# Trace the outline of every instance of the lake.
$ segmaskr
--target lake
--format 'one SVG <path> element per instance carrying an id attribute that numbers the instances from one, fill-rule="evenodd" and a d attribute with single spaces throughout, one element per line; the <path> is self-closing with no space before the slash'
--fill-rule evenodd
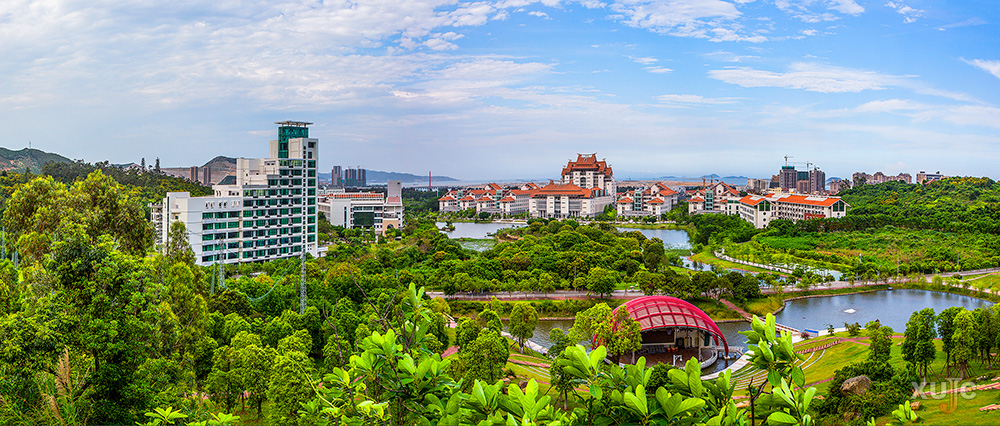
<path id="1" fill-rule="evenodd" d="M 784 310 L 776 315 L 776 322 L 796 329 L 825 330 L 831 322 L 836 328 L 842 328 L 844 322 L 857 322 L 863 326 L 869 321 L 877 319 L 884 325 L 892 327 L 895 332 L 902 334 L 911 313 L 927 307 L 933 308 L 936 314 L 949 307 L 960 306 L 970 310 L 991 305 L 989 301 L 968 296 L 923 290 L 897 289 L 882 291 L 791 300 L 786 302 Z M 749 323 L 741 321 L 717 323 L 731 348 L 747 349 L 746 338 L 738 332 L 752 329 Z M 533 335 L 530 340 L 546 348 L 551 347 L 548 335 L 550 330 L 557 327 L 566 332 L 573 326 L 573 320 L 540 320 Z M 726 367 L 726 362 L 721 360 L 714 365 L 704 370 L 704 375 Z M 843 312 L 853 308 L 853 313 Z"/>
<path id="2" fill-rule="evenodd" d="M 493 234 L 495 234 L 498 230 L 506 228 L 518 228 L 526 225 L 518 223 L 482 223 L 460 222 L 453 222 L 454 231 L 440 231 L 446 234 L 450 238 L 454 239 L 461 238 L 484 239 L 491 239 Z M 443 228 L 446 224 L 445 222 L 436 222 L 435 224 L 439 229 Z"/>
<path id="3" fill-rule="evenodd" d="M 845 322 L 853 323 L 857 322 L 863 327 L 868 321 L 877 320 L 901 334 L 912 312 L 928 307 L 939 313 L 947 307 L 960 306 L 970 310 L 980 307 L 992 305 L 992 302 L 968 296 L 933 291 L 910 289 L 896 289 L 892 290 L 823 297 L 791 300 L 786 302 L 785 309 L 776 316 L 776 322 L 798 329 L 825 330 L 830 323 L 836 328 L 843 328 Z M 854 313 L 846 312 L 851 309 Z"/>
<path id="4" fill-rule="evenodd" d="M 638 231 L 643 234 L 646 238 L 658 238 L 663 241 L 663 245 L 667 250 L 676 249 L 686 250 L 691 248 L 689 237 L 687 231 L 675 229 L 644 229 L 638 228 L 616 227 L 619 232 L 623 232 Z"/>

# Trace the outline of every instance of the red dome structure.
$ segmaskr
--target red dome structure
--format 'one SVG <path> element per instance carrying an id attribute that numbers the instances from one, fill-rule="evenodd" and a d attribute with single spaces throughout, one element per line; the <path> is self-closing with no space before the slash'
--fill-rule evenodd
<path id="1" fill-rule="evenodd" d="M 663 329 L 671 331 L 677 329 L 696 329 L 709 333 L 714 339 L 716 346 L 721 338 L 726 353 L 729 353 L 728 344 L 724 335 L 714 321 L 704 312 L 690 303 L 674 297 L 664 296 L 647 296 L 633 299 L 618 307 L 614 311 L 624 308 L 641 326 L 642 333 L 653 332 Z"/>

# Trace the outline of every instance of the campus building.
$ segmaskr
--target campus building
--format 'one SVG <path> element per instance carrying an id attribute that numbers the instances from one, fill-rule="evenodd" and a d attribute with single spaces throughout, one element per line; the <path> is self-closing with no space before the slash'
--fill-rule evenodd
<path id="1" fill-rule="evenodd" d="M 187 192 L 171 192 L 159 203 L 149 205 L 157 242 L 161 247 L 166 247 L 170 224 L 178 220 L 186 226 L 189 242 L 199 265 L 261 261 L 300 256 L 304 252 L 314 256 L 320 254 L 317 242 L 317 184 L 318 140 L 308 136 L 308 126 L 313 123 L 290 121 L 278 122 L 278 139 L 270 141 L 270 157 L 261 159 L 237 159 L 235 184 L 213 185 L 214 195 L 193 197 Z"/>
<path id="2" fill-rule="evenodd" d="M 928 173 L 922 170 L 917 173 L 916 182 L 922 184 L 944 179 L 949 176 L 943 175 L 939 170 L 935 173 Z"/>
<path id="3" fill-rule="evenodd" d="M 766 227 L 775 220 L 781 219 L 794 221 L 821 218 L 839 218 L 845 216 L 850 207 L 840 197 L 832 197 L 812 195 L 770 193 L 766 195 L 748 195 L 739 199 L 736 205 L 736 211 L 742 219 L 752 224 L 758 229 Z"/>
<path id="4" fill-rule="evenodd" d="M 456 212 L 474 208 L 477 214 L 484 212 L 495 215 L 512 216 L 524 213 L 528 211 L 530 195 L 540 188 L 537 184 L 529 183 L 514 187 L 504 187 L 495 183 L 488 183 L 481 186 L 451 190 L 439 199 L 439 212 Z"/>
<path id="5" fill-rule="evenodd" d="M 620 194 L 617 203 L 617 215 L 622 216 L 630 217 L 633 216 L 652 216 L 657 217 L 671 210 L 677 204 L 679 193 L 661 183 L 655 183 L 647 187 L 625 192 Z"/>
<path id="6" fill-rule="evenodd" d="M 591 154 L 578 154 L 577 161 L 569 161 L 562 170 L 560 183 L 551 182 L 545 186 L 533 191 L 530 196 L 529 212 L 532 217 L 555 218 L 584 217 L 593 217 L 603 212 L 604 208 L 614 202 L 617 188 L 612 169 L 605 160 L 597 160 L 596 153 Z"/>
<path id="7" fill-rule="evenodd" d="M 401 197 L 402 186 L 400 180 L 389 181 L 386 194 L 375 192 L 355 192 L 349 193 L 342 190 L 334 190 L 320 196 L 318 203 L 318 209 L 333 226 L 340 226 L 345 228 L 366 229 L 372 230 L 379 234 L 383 234 L 389 229 L 401 229 L 404 225 L 404 210 Z"/>
<path id="8" fill-rule="evenodd" d="M 736 188 L 723 182 L 717 182 L 708 185 L 704 188 L 700 190 L 695 190 L 688 194 L 692 197 L 688 199 L 688 210 L 689 214 L 711 213 L 732 214 L 736 214 L 736 204 L 740 197 L 739 192 Z"/>

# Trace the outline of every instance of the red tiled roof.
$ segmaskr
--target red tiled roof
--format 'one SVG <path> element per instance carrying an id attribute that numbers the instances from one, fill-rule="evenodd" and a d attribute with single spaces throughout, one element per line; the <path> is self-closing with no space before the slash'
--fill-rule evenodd
<path id="1" fill-rule="evenodd" d="M 581 196 L 587 198 L 592 197 L 594 190 L 601 190 L 598 188 L 585 189 L 573 184 L 563 184 L 551 183 L 534 192 L 531 197 L 540 197 L 556 195 Z"/>
<path id="2" fill-rule="evenodd" d="M 534 190 L 511 190 L 510 193 L 516 195 L 531 195 L 533 191 Z"/>
<path id="3" fill-rule="evenodd" d="M 606 161 L 597 161 L 596 153 L 592 154 L 578 154 L 577 160 L 568 162 L 567 166 L 562 169 L 562 175 L 566 175 L 576 170 L 585 171 L 595 171 L 610 177 L 613 173 L 611 168 L 607 166 Z"/>
<path id="4" fill-rule="evenodd" d="M 499 202 L 513 202 L 517 201 L 512 197 L 508 196 L 499 200 Z"/>
<path id="5" fill-rule="evenodd" d="M 473 196 L 469 195 L 468 195 L 458 200 L 461 201 L 473 201 L 475 200 Z"/>
<path id="6" fill-rule="evenodd" d="M 821 197 L 801 195 L 791 194 L 783 194 L 781 195 L 773 194 L 768 197 L 774 201 L 778 202 L 807 205 L 819 206 L 824 207 L 829 207 L 842 199 L 838 197 Z"/>
<path id="7" fill-rule="evenodd" d="M 630 203 L 634 202 L 634 200 L 630 198 L 627 197 L 625 198 L 620 199 L 616 202 L 621 203 Z"/>
<path id="8" fill-rule="evenodd" d="M 755 195 L 747 195 L 739 200 L 740 203 L 752 206 L 754 206 L 765 200 L 766 198 L 761 196 Z"/>
<path id="9" fill-rule="evenodd" d="M 401 197 L 388 197 L 386 202 L 388 203 L 386 204 L 401 204 Z"/>
<path id="10" fill-rule="evenodd" d="M 699 197 L 694 197 L 689 200 L 691 202 L 704 202 L 705 200 L 703 198 Z"/>
<path id="11" fill-rule="evenodd" d="M 658 199 L 653 199 L 647 202 L 647 204 L 661 204 L 665 202 L 661 199 L 656 198 Z"/>
<path id="12" fill-rule="evenodd" d="M 667 187 L 661 185 L 661 188 L 659 192 L 660 195 L 668 196 L 677 194 L 677 192 Z"/>
<path id="13" fill-rule="evenodd" d="M 439 201 L 453 201 L 456 199 L 450 195 L 446 195 L 446 196 L 440 198 Z"/>
<path id="14" fill-rule="evenodd" d="M 493 190 L 498 190 L 502 189 L 502 187 L 495 183 L 490 183 L 486 185 Z"/>

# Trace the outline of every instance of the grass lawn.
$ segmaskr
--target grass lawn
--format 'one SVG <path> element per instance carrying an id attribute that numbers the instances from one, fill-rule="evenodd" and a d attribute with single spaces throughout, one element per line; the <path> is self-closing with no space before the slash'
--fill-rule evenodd
<path id="1" fill-rule="evenodd" d="M 703 251 L 692 256 L 691 259 L 696 262 L 719 266 L 720 267 L 728 269 L 735 269 L 752 272 L 753 273 L 771 273 L 776 272 L 756 267 L 732 262 L 720 259 L 716 257 L 710 251 Z"/>
<path id="2" fill-rule="evenodd" d="M 727 307 L 717 300 L 705 298 L 697 298 L 688 301 L 706 313 L 714 320 L 723 320 L 742 319 L 739 314 Z"/>

